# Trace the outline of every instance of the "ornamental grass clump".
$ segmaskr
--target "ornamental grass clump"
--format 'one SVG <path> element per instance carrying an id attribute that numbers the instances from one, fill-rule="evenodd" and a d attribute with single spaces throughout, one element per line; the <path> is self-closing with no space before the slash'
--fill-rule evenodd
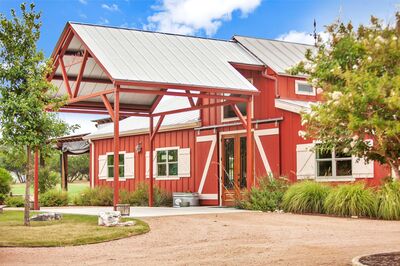
<path id="1" fill-rule="evenodd" d="M 149 188 L 148 184 L 144 183 L 139 183 L 136 189 L 132 193 L 126 190 L 122 190 L 120 194 L 120 202 L 122 203 L 129 204 L 133 206 L 148 206 L 148 202 Z M 155 207 L 166 206 L 172 206 L 172 194 L 160 188 L 155 186 L 154 189 L 154 203 L 153 201 Z"/>
<path id="2" fill-rule="evenodd" d="M 243 209 L 263 211 L 271 211 L 280 210 L 282 206 L 282 199 L 284 194 L 288 187 L 288 183 L 285 179 L 281 178 L 275 178 L 271 176 L 266 176 L 261 179 L 258 187 L 254 187 L 249 191 L 245 193 L 244 198 L 236 201 L 236 207 Z"/>
<path id="3" fill-rule="evenodd" d="M 113 192 L 112 188 L 104 186 L 100 186 L 100 187 L 93 188 L 89 188 L 85 189 L 82 193 L 74 198 L 74 204 L 80 206 L 112 206 L 113 204 Z"/>
<path id="4" fill-rule="evenodd" d="M 350 184 L 340 185 L 332 189 L 326 198 L 324 206 L 326 213 L 339 216 L 348 216 L 371 217 L 375 217 L 376 213 L 376 198 L 373 190 L 366 187 L 364 183 L 356 183 Z"/>
<path id="5" fill-rule="evenodd" d="M 284 210 L 289 212 L 296 213 L 324 213 L 324 202 L 330 190 L 330 187 L 313 181 L 303 181 L 290 186 L 286 192 L 283 197 L 283 201 L 282 205 Z"/>
<path id="6" fill-rule="evenodd" d="M 377 207 L 377 218 L 381 219 L 390 220 L 400 220 L 400 181 L 389 181 L 391 182 L 384 183 L 381 188 L 378 194 Z"/>
<path id="7" fill-rule="evenodd" d="M 63 206 L 67 206 L 69 201 L 68 197 L 68 193 L 66 191 L 62 191 L 57 189 L 51 189 L 53 190 L 49 190 L 42 194 L 40 194 L 39 201 L 40 205 L 44 207 Z"/>

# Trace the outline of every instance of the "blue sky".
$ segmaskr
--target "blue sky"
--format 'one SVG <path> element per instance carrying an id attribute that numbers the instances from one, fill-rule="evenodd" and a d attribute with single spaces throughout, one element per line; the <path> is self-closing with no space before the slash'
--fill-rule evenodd
<path id="1" fill-rule="evenodd" d="M 354 24 L 367 23 L 371 14 L 379 17 L 388 22 L 393 22 L 395 11 L 400 9 L 400 0 L 310 0 L 166 0 L 53 0 L 36 0 L 37 10 L 42 11 L 42 34 L 39 43 L 39 47 L 49 57 L 67 21 L 72 21 L 171 32 L 224 39 L 230 39 L 234 34 L 300 42 L 309 42 L 313 40 L 307 35 L 313 31 L 313 19 L 317 19 L 317 32 L 323 31 L 324 26 L 339 17 L 344 21 L 352 20 Z M 93 124 L 87 122 L 97 116 L 67 114 L 59 115 L 69 123 L 77 123 L 83 125 L 78 133 L 93 130 Z M 0 0 L 0 13 L 8 15 L 11 8 L 17 9 L 22 1 L 8 0 Z"/>

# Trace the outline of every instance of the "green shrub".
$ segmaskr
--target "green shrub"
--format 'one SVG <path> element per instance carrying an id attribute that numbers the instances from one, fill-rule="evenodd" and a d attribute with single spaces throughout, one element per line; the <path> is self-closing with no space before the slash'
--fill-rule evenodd
<path id="1" fill-rule="evenodd" d="M 0 204 L 1 206 L 4 202 L 7 196 L 5 194 L 1 194 L 0 192 Z"/>
<path id="2" fill-rule="evenodd" d="M 283 197 L 283 201 L 282 205 L 284 210 L 289 212 L 298 213 L 324 213 L 324 201 L 328 194 L 331 187 L 313 181 L 303 181 L 293 185 L 288 188 Z"/>
<path id="3" fill-rule="evenodd" d="M 12 177 L 10 173 L 5 169 L 4 168 L 0 168 L 0 194 L 5 194 L 5 195 L 9 193 L 11 189 Z"/>
<path id="4" fill-rule="evenodd" d="M 58 183 L 60 179 L 60 177 L 59 173 L 52 171 L 47 167 L 45 167 L 39 169 L 39 191 L 40 193 L 44 193 L 50 190 L 55 188 L 55 187 Z"/>
<path id="5" fill-rule="evenodd" d="M 129 204 L 133 206 L 148 206 L 148 202 L 149 186 L 145 183 L 139 183 L 135 191 L 131 192 L 124 190 L 120 191 L 120 202 L 122 203 Z M 157 187 L 154 187 L 154 206 L 158 207 L 159 206 L 172 206 L 172 198 L 171 194 Z"/>
<path id="6" fill-rule="evenodd" d="M 276 210 L 281 209 L 283 196 L 288 187 L 287 181 L 283 179 L 279 179 L 268 176 L 262 178 L 260 182 L 258 187 L 253 187 L 250 191 L 246 192 L 243 199 L 237 201 L 237 207 L 240 208 L 252 210 L 267 211 L 272 211 Z"/>
<path id="7" fill-rule="evenodd" d="M 377 217 L 381 219 L 392 220 L 400 220 L 400 181 L 390 181 L 383 184 L 378 194 L 377 211 Z"/>
<path id="8" fill-rule="evenodd" d="M 6 198 L 4 203 L 9 207 L 23 207 L 25 203 L 25 201 L 23 197 L 18 196 L 16 197 L 8 197 Z"/>
<path id="9" fill-rule="evenodd" d="M 370 189 L 365 187 L 365 183 L 357 183 L 353 184 L 348 184 L 340 185 L 332 189 L 326 198 L 324 206 L 326 213 L 341 216 L 351 216 L 370 217 L 374 217 L 376 213 L 376 197 L 374 196 L 374 192 Z"/>
<path id="10" fill-rule="evenodd" d="M 66 191 L 56 190 L 58 189 L 54 189 L 46 192 L 42 194 L 40 194 L 39 199 L 40 205 L 45 207 L 60 206 L 67 206 L 68 204 L 68 194 Z"/>
<path id="11" fill-rule="evenodd" d="M 112 206 L 113 204 L 113 192 L 112 188 L 105 186 L 98 186 L 100 187 L 92 188 L 86 188 L 81 194 L 76 196 L 73 201 L 75 205 L 82 206 Z"/>

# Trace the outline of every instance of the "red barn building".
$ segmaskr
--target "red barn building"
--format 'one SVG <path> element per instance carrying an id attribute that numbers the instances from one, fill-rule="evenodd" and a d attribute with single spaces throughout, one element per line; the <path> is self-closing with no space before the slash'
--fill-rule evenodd
<path id="1" fill-rule="evenodd" d="M 69 24 L 75 35 L 66 51 L 65 64 L 68 65 L 64 74 L 62 69 L 57 69 L 52 81 L 64 94 L 67 88 L 60 76 L 77 75 L 79 68 L 74 63 L 83 46 L 93 55 L 81 75 L 83 86 L 92 90 L 99 86 L 105 91 L 113 86 L 98 82 L 91 86 L 88 81 L 105 78 L 110 66 L 118 70 L 119 79 L 124 79 L 126 75 L 148 76 L 152 79 L 177 79 L 176 84 L 190 80 L 212 87 L 218 87 L 223 83 L 255 89 L 260 92 L 252 98 L 252 164 L 254 175 L 253 180 L 247 179 L 247 136 L 242 124 L 243 117 L 238 117 L 237 112 L 231 105 L 215 106 L 222 99 L 202 98 L 202 104 L 209 104 L 211 107 L 166 116 L 154 141 L 153 159 L 149 155 L 149 117 L 129 117 L 119 122 L 119 188 L 133 191 L 140 183 L 149 181 L 149 166 L 153 163 L 155 185 L 170 192 L 199 192 L 202 205 L 232 205 L 236 193 L 252 184 L 257 184 L 258 179 L 266 175 L 285 176 L 291 181 L 303 179 L 313 179 L 323 182 L 345 182 L 364 179 L 371 184 L 378 184 L 381 178 L 389 175 L 389 170 L 375 162 L 365 163 L 364 159 L 355 158 L 338 151 L 329 153 L 316 152 L 313 147 L 319 143 L 299 138 L 298 131 L 302 130 L 300 112 L 319 100 L 314 88 L 305 81 L 305 77 L 287 75 L 286 70 L 303 59 L 307 49 L 314 49 L 308 45 L 271 40 L 237 36 L 228 41 L 81 24 Z M 83 137 L 90 141 L 90 186 L 112 186 L 114 181 L 114 127 L 111 123 L 99 127 L 97 131 Z M 200 100 L 165 95 L 156 110 L 162 112 L 175 108 L 193 107 Z M 247 101 L 236 105 L 242 115 L 247 115 Z M 242 97 L 241 91 L 225 94 L 234 97 Z M 139 103 L 147 104 L 149 99 L 144 97 L 139 99 Z M 134 100 L 127 97 L 123 99 L 127 103 Z"/>

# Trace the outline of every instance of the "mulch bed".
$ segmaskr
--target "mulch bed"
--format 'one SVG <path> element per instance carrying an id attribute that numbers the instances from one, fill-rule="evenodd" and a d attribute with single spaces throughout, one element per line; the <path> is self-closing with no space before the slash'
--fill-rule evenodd
<path id="1" fill-rule="evenodd" d="M 391 253 L 386 253 L 376 254 L 365 256 L 360 258 L 359 261 L 360 262 L 365 265 L 372 266 L 378 265 L 381 266 L 396 266 L 400 265 L 400 252 L 395 252 Z"/>

